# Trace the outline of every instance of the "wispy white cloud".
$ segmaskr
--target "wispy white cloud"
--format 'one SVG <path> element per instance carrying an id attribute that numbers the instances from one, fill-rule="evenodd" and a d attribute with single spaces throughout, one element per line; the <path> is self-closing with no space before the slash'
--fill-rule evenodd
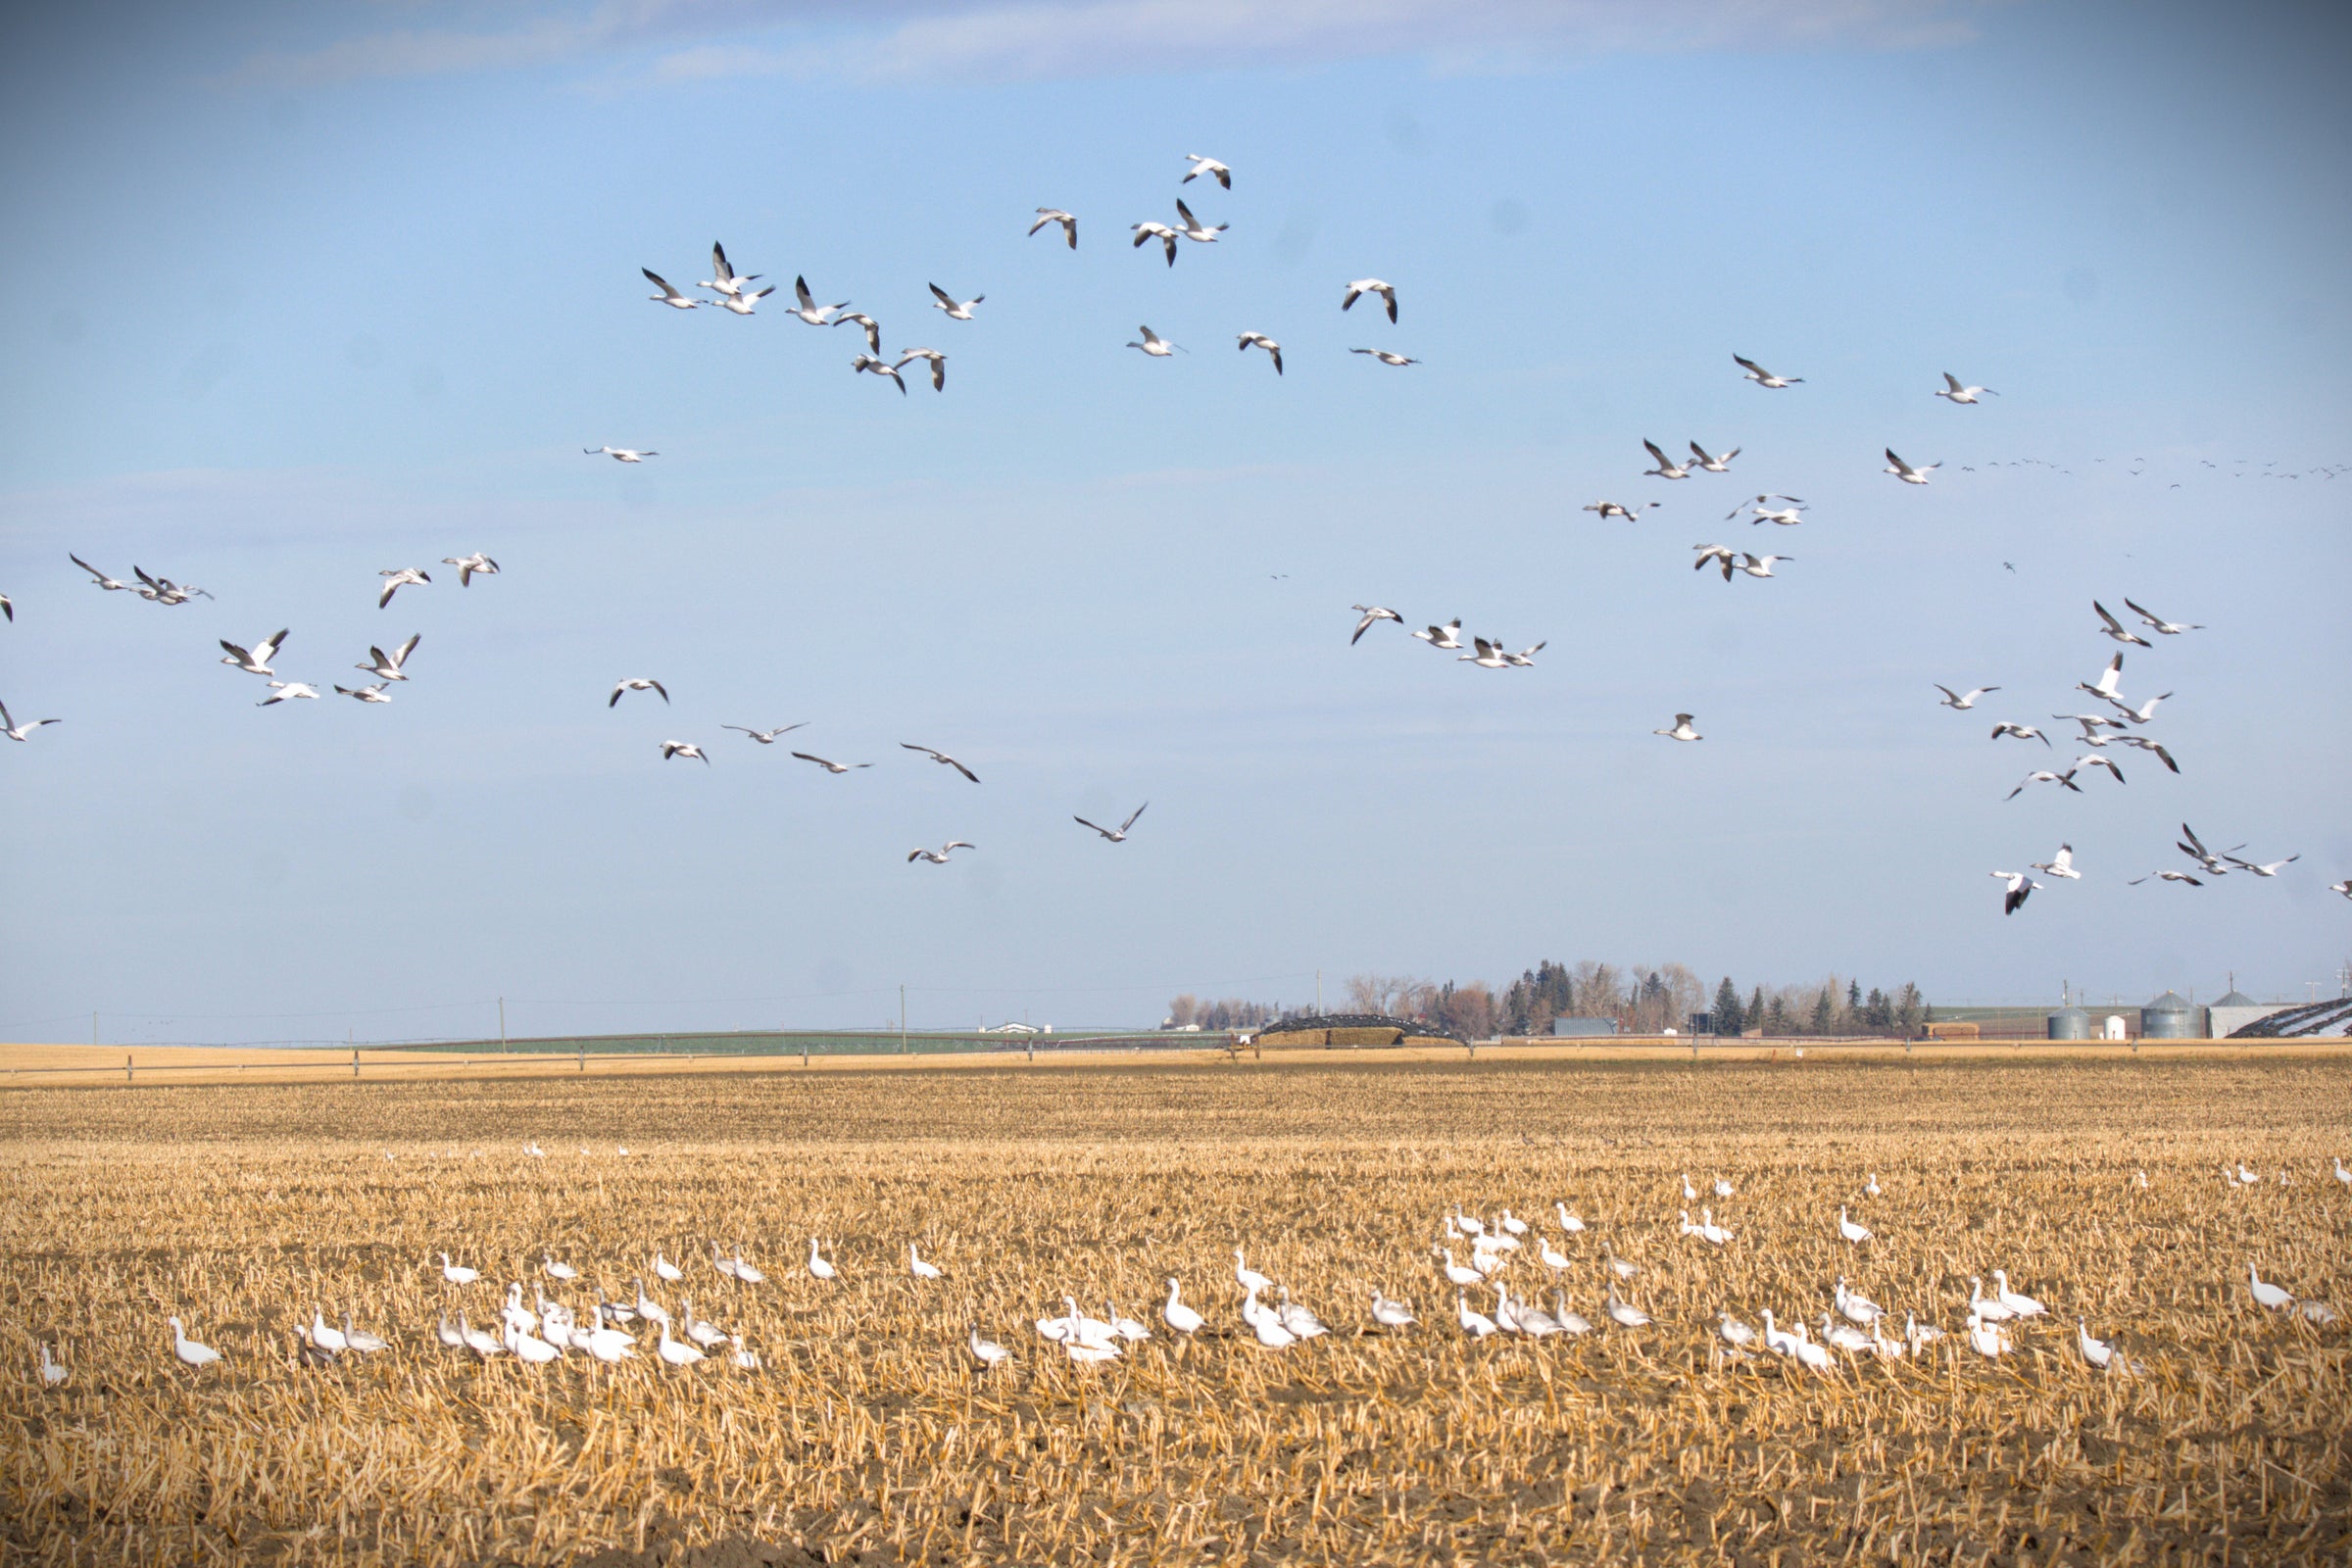
<path id="1" fill-rule="evenodd" d="M 246 83 L 296 84 L 505 71 L 590 60 L 667 81 L 776 74 L 887 82 L 1063 79 L 1321 64 L 1382 58 L 1419 58 L 1440 71 L 1528 71 L 1621 53 L 1924 48 L 1966 42 L 1988 0 L 988 0 L 958 5 L 916 0 L 853 8 L 814 0 L 603 0 L 595 5 L 546 7 L 503 25 L 423 26 L 360 34 L 308 51 L 257 55 L 237 74 Z"/>

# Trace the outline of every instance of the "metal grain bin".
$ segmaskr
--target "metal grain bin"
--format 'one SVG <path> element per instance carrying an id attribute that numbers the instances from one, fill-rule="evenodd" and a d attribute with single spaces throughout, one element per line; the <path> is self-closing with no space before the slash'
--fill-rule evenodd
<path id="1" fill-rule="evenodd" d="M 2085 1041 L 2092 1038 L 2092 1025 L 2090 1015 L 2082 1008 L 2070 1006 L 2051 1013 L 2047 1019 L 2047 1039 L 2054 1041 Z"/>
<path id="2" fill-rule="evenodd" d="M 2145 1039 L 2182 1039 L 2201 1038 L 2203 1033 L 2200 1010 L 2174 992 L 2167 991 L 2141 1008 L 2141 1036 Z"/>

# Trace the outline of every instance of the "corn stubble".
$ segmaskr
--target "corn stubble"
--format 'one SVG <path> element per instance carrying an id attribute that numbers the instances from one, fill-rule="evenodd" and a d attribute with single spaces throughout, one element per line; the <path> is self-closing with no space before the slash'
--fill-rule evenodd
<path id="1" fill-rule="evenodd" d="M 2340 1306 L 2351 1200 L 2323 1171 L 2347 1137 L 2351 1083 L 2336 1065 L 1603 1069 L 1360 1065 L 693 1079 L 492 1084 L 21 1092 L 0 1098 L 5 1376 L 0 1378 L 0 1490 L 7 1559 L 45 1562 L 2340 1562 L 2352 1548 L 2345 1334 L 2253 1307 L 2243 1265 Z M 627 1364 L 484 1362 L 432 1342 L 438 1312 L 492 1324 L 508 1280 L 535 1281 L 546 1249 L 623 1300 L 657 1248 L 690 1260 L 684 1294 L 764 1357 L 764 1370 Z M 1547 1216 L 1556 1198 L 1587 1218 L 1565 1280 L 1571 1303 L 1601 1323 L 1602 1242 L 1644 1266 L 1629 1293 L 1657 1323 L 1571 1340 L 1467 1342 L 1429 1252 L 1448 1207 Z M 1818 1319 L 1840 1273 L 1890 1310 L 1958 1329 L 1971 1277 L 2000 1266 L 2052 1309 L 1996 1364 L 1950 1336 L 1914 1359 L 1817 1374 L 1765 1355 L 1727 1360 L 1709 1333 L 1717 1308 Z M 1075 1367 L 1032 1332 L 1066 1294 L 1151 1320 L 1157 1337 L 1107 1367 Z M 1233 1245 L 1335 1325 L 1334 1335 L 1274 1353 L 1238 1323 Z M 392 1351 L 318 1369 L 288 1364 L 314 1302 L 393 1339 Z M 1739 1237 L 1721 1250 L 1676 1235 L 1683 1170 L 1739 1186 L 1715 1212 Z M 1153 1307 L 1171 1272 L 1222 1333 L 1176 1345 Z M 1412 1301 L 1423 1324 L 1394 1336 L 1357 1333 L 1374 1286 Z M 2072 1348 L 2078 1314 L 2146 1370 L 2096 1375 Z M 171 1360 L 168 1312 L 227 1358 L 199 1375 Z M 770 1280 L 745 1287 L 710 1270 L 709 1242 L 741 1243 Z M 985 1374 L 960 1347 L 970 1323 L 1014 1348 L 1013 1365 Z M 2225 1192 L 2218 1166 L 2238 1157 L 2294 1185 Z M 844 1273 L 828 1287 L 798 1266 L 813 1232 Z M 1503 1278 L 1549 1299 L 1532 1241 Z M 31 1369 L 45 1338 L 73 1370 L 53 1391 Z M 1857 1250 L 1835 1234 L 1841 1200 L 1878 1236 Z M 918 1284 L 905 1268 L 909 1238 L 950 1274 Z M 473 1287 L 442 1282 L 440 1250 L 483 1270 Z"/>

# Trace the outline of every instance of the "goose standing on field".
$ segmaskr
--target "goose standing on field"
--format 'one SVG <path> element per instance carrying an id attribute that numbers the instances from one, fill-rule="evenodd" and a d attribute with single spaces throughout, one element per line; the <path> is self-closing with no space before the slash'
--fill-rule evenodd
<path id="1" fill-rule="evenodd" d="M 1935 390 L 1934 395 L 1957 405 L 1973 405 L 1979 403 L 1981 395 L 2000 395 L 1992 389 L 1981 386 L 1966 385 L 1948 372 L 1941 372 L 1946 386 Z"/>
<path id="2" fill-rule="evenodd" d="M 2011 1309 L 1995 1298 L 1986 1298 L 1982 1294 L 1982 1278 L 1971 1276 L 1970 1318 L 1992 1322 L 2007 1322 L 2016 1315 Z"/>
<path id="3" fill-rule="evenodd" d="M 1358 299 L 1368 294 L 1377 294 L 1384 300 L 1388 318 L 1394 324 L 1397 319 L 1397 305 L 1396 292 L 1394 286 L 1378 278 L 1366 278 L 1352 281 L 1347 285 L 1342 304 L 1343 311 L 1349 310 Z"/>
<path id="4" fill-rule="evenodd" d="M 934 298 L 934 307 L 943 311 L 949 318 L 967 322 L 973 319 L 972 308 L 984 301 L 985 295 L 975 295 L 970 300 L 959 301 L 934 283 L 927 285 Z"/>
<path id="5" fill-rule="evenodd" d="M 311 1343 L 331 1353 L 339 1354 L 350 1348 L 347 1337 L 338 1329 L 326 1323 L 321 1309 L 315 1304 L 313 1321 L 306 1329 Z"/>
<path id="6" fill-rule="evenodd" d="M 168 1319 L 173 1337 L 175 1356 L 184 1364 L 198 1368 L 220 1361 L 222 1356 L 217 1350 L 185 1337 L 180 1320 L 175 1316 Z"/>
<path id="7" fill-rule="evenodd" d="M 1054 208 L 1043 207 L 1036 209 L 1037 217 L 1026 232 L 1030 237 L 1050 224 L 1057 223 L 1061 225 L 1069 248 L 1074 251 L 1077 247 L 1077 220 L 1068 212 Z"/>
<path id="8" fill-rule="evenodd" d="M 699 307 L 702 301 L 685 296 L 660 275 L 647 269 L 641 267 L 641 273 L 661 291 L 648 299 L 681 310 L 691 310 Z"/>
<path id="9" fill-rule="evenodd" d="M 728 1341 L 730 1336 L 713 1324 L 696 1317 L 690 1299 L 682 1299 L 682 1320 L 686 1339 L 708 1351 Z"/>
<path id="10" fill-rule="evenodd" d="M 1743 378 L 1750 380 L 1767 389 L 1784 389 L 1803 381 L 1803 377 L 1782 377 L 1769 372 L 1752 361 L 1735 354 L 1735 363 L 1743 370 Z"/>
<path id="11" fill-rule="evenodd" d="M 1864 1191 L 1865 1196 L 1875 1199 L 1881 1196 L 1882 1189 L 1874 1172 L 1868 1173 Z"/>
<path id="12" fill-rule="evenodd" d="M 1850 1244 L 1859 1244 L 1871 1239 L 1872 1234 L 1870 1230 L 1848 1218 L 1845 1207 L 1841 1205 L 1839 1212 L 1838 1230 L 1842 1239 Z"/>
<path id="13" fill-rule="evenodd" d="M 993 1368 L 1010 1360 L 1010 1351 L 1001 1344 L 982 1338 L 975 1324 L 970 1325 L 966 1344 L 970 1352 L 983 1369 Z"/>
<path id="14" fill-rule="evenodd" d="M 1778 1327 L 1772 1308 L 1765 1308 L 1759 1313 L 1764 1325 L 1762 1338 L 1765 1348 L 1772 1352 L 1784 1356 L 1793 1356 L 1797 1341 L 1796 1336 Z"/>
<path id="15" fill-rule="evenodd" d="M 2086 1364 L 2102 1370 L 2110 1370 L 2114 1363 L 2114 1354 L 2112 1345 L 2088 1335 L 2085 1320 L 2078 1318 L 2078 1348 Z"/>
<path id="16" fill-rule="evenodd" d="M 1238 334 L 1237 343 L 1240 351 L 1246 352 L 1252 347 L 1258 347 L 1266 352 L 1279 376 L 1283 371 L 1282 350 L 1279 342 L 1264 334 L 1252 331 Z"/>
<path id="17" fill-rule="evenodd" d="M 365 1353 L 377 1353 L 391 1348 L 388 1341 L 369 1332 L 355 1328 L 353 1313 L 347 1309 L 344 1316 L 341 1332 L 347 1348 L 354 1352 Z"/>
<path id="18" fill-rule="evenodd" d="M 667 1260 L 659 1248 L 651 1263 L 653 1271 L 659 1279 L 673 1283 L 683 1280 L 684 1276 L 683 1270 L 677 1265 Z"/>
<path id="19" fill-rule="evenodd" d="M 1713 1195 L 1719 1199 L 1728 1199 L 1735 1196 L 1736 1188 L 1727 1178 L 1716 1177 L 1712 1184 Z"/>
<path id="20" fill-rule="evenodd" d="M 1159 337 L 1147 324 L 1140 326 L 1143 341 L 1132 341 L 1124 345 L 1130 348 L 1138 349 L 1150 356 L 1161 358 L 1169 357 L 1179 347 Z"/>
<path id="21" fill-rule="evenodd" d="M 690 1366 L 703 1360 L 706 1353 L 696 1346 L 671 1339 L 667 1321 L 662 1321 L 658 1348 L 660 1357 L 665 1364 L 676 1367 Z"/>
<path id="22" fill-rule="evenodd" d="M 1250 1323 L 1259 1344 L 1270 1348 L 1283 1348 L 1296 1345 L 1298 1339 L 1283 1322 L 1279 1313 L 1272 1309 L 1258 1305 L 1253 1290 L 1246 1302 L 1245 1316 Z"/>
<path id="23" fill-rule="evenodd" d="M 440 1253 L 442 1275 L 447 1283 L 461 1286 L 473 1283 L 479 1279 L 478 1271 L 468 1266 L 453 1264 L 448 1253 L 444 1251 Z"/>
<path id="24" fill-rule="evenodd" d="M 1916 467 L 1906 464 L 1888 448 L 1884 451 L 1888 466 L 1881 471 L 1891 474 L 1904 483 L 1925 486 L 1930 482 L 1928 475 L 1940 466 L 1940 462 Z"/>
<path id="25" fill-rule="evenodd" d="M 755 1371 L 761 1369 L 762 1363 L 759 1353 L 744 1347 L 740 1335 L 729 1335 L 727 1343 L 733 1347 L 729 1360 L 738 1370 Z"/>
<path id="26" fill-rule="evenodd" d="M 42 1384 L 46 1387 L 56 1387 L 68 1381 L 69 1373 L 67 1366 L 53 1359 L 50 1345 L 45 1341 L 40 1344 L 38 1366 Z"/>
<path id="27" fill-rule="evenodd" d="M 1972 1315 L 1969 1321 L 1968 1338 L 1972 1348 L 1986 1358 L 1997 1358 L 2011 1349 L 2010 1341 L 1999 1323 Z"/>
<path id="28" fill-rule="evenodd" d="M 1326 1334 L 1328 1329 L 1311 1310 L 1301 1304 L 1292 1301 L 1286 1286 L 1280 1290 L 1276 1312 L 1284 1326 L 1298 1339 L 1304 1340 Z"/>
<path id="29" fill-rule="evenodd" d="M 1457 1291 L 1457 1321 L 1463 1330 L 1475 1338 L 1484 1339 L 1497 1332 L 1498 1325 L 1491 1318 L 1467 1306 L 1466 1296 Z"/>
<path id="30" fill-rule="evenodd" d="M 1174 1276 L 1167 1279 L 1168 1294 L 1162 1309 L 1163 1321 L 1175 1332 L 1188 1336 L 1198 1333 L 1205 1322 L 1200 1313 L 1180 1299 L 1180 1284 Z"/>
<path id="31" fill-rule="evenodd" d="M 1825 1341 L 1834 1348 L 1851 1353 L 1869 1353 L 1874 1351 L 1873 1336 L 1863 1330 L 1848 1325 L 1837 1323 L 1831 1315 L 1825 1312 L 1821 1328 Z"/>
<path id="32" fill-rule="evenodd" d="M 509 1320 L 503 1340 L 504 1348 L 525 1364 L 542 1365 L 559 1359 L 562 1352 L 555 1345 L 524 1329 L 517 1323 Z"/>
<path id="33" fill-rule="evenodd" d="M 1567 1210 L 1563 1202 L 1555 1201 L 1555 1212 L 1562 1230 L 1569 1234 L 1577 1234 L 1586 1230 L 1586 1224 L 1581 1218 Z"/>
<path id="34" fill-rule="evenodd" d="M 1607 1289 L 1605 1310 L 1611 1320 L 1623 1327 L 1636 1328 L 1650 1325 L 1651 1319 L 1648 1314 L 1633 1304 L 1622 1300 L 1617 1295 L 1613 1283 Z"/>
<path id="35" fill-rule="evenodd" d="M 623 464 L 637 464 L 648 458 L 662 455 L 657 451 L 641 449 L 615 449 L 609 446 L 602 446 L 591 449 L 582 449 L 585 455 L 607 455 Z"/>
<path id="36" fill-rule="evenodd" d="M 452 1324 L 444 1313 L 437 1318 L 436 1337 L 441 1346 L 452 1348 L 465 1348 L 466 1342 L 462 1331 Z"/>
<path id="37" fill-rule="evenodd" d="M 632 1305 L 637 1317 L 666 1326 L 670 1321 L 670 1315 L 665 1308 L 646 1296 L 643 1290 L 641 1277 L 635 1277 L 632 1282 L 635 1289 L 635 1299 Z"/>
<path id="38" fill-rule="evenodd" d="M 944 1277 L 944 1271 L 937 1265 L 920 1258 L 916 1244 L 909 1241 L 909 1272 L 915 1278 L 923 1280 L 937 1280 Z"/>
<path id="39" fill-rule="evenodd" d="M 1373 1320 L 1385 1329 L 1396 1329 L 1413 1325 L 1417 1321 L 1411 1312 L 1407 1303 L 1386 1298 L 1380 1290 L 1376 1288 L 1372 1291 L 1371 1313 Z"/>
<path id="40" fill-rule="evenodd" d="M 1260 1272 L 1248 1267 L 1243 1250 L 1236 1248 L 1233 1254 L 1236 1260 L 1235 1277 L 1237 1283 L 1249 1293 L 1253 1294 L 1260 1291 L 1271 1291 L 1274 1283 Z"/>
<path id="41" fill-rule="evenodd" d="M 1443 1274 L 1448 1282 L 1463 1287 L 1483 1283 L 1485 1275 L 1475 1267 L 1466 1267 L 1455 1262 L 1449 1249 L 1439 1249 L 1443 1261 Z"/>
<path id="42" fill-rule="evenodd" d="M 1723 1341 L 1739 1350 L 1744 1350 L 1755 1345 L 1757 1337 L 1755 1331 L 1727 1310 L 1718 1310 L 1718 1334 Z"/>
<path id="43" fill-rule="evenodd" d="M 2267 1309 L 2278 1309 L 2292 1304 L 2295 1298 L 2279 1286 L 2262 1281 L 2254 1265 L 2249 1261 L 2248 1269 L 2251 1292 L 2256 1302 Z"/>
<path id="44" fill-rule="evenodd" d="M 838 1279 L 838 1270 L 834 1264 L 820 1255 L 817 1239 L 812 1236 L 809 1243 L 809 1253 L 807 1269 L 811 1276 L 821 1281 L 834 1281 Z"/>
<path id="45" fill-rule="evenodd" d="M 1844 1278 L 1840 1277 L 1837 1283 L 1834 1298 L 1834 1304 L 1838 1313 L 1856 1324 L 1867 1326 L 1879 1320 L 1884 1314 L 1884 1309 L 1861 1294 L 1850 1291 Z"/>

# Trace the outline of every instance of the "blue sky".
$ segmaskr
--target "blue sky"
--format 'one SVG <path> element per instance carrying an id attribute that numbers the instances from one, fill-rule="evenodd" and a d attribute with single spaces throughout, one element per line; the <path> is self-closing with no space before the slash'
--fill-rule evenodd
<path id="1" fill-rule="evenodd" d="M 0 1035 L 169 1039 L 393 1038 L 487 1029 L 500 994 L 517 1030 L 880 1023 L 906 983 L 912 1022 L 1152 1022 L 1176 990 L 1296 1002 L 1358 969 L 1501 982 L 1544 957 L 1683 962 L 1749 984 L 1847 971 L 1949 1000 L 2242 988 L 2296 997 L 2352 953 L 2343 681 L 2348 430 L 2346 27 L 2324 11 L 1900 3 L 1429 6 L 1064 4 L 838 8 L 644 4 L 99 9 L 0 23 L 0 192 L 12 216 L 0 318 L 8 442 L 0 457 L 0 695 L 17 718 L 63 716 L 0 760 Z M 2128 656 L 2126 693 L 2177 692 L 2152 727 L 2183 764 L 2002 800 L 2043 749 L 1985 739 L 1991 719 L 2066 713 L 2110 652 L 2088 610 L 2127 597 L 2206 629 Z M 704 278 L 714 237 L 740 267 L 873 313 L 887 343 L 950 353 L 946 394 L 850 373 L 856 331 L 654 306 L 636 269 Z M 289 678 L 353 683 L 367 646 L 423 634 L 396 703 L 272 707 L 217 653 L 283 626 Z M 1545 648 L 1534 669 L 1478 670 L 1381 627 L 1348 647 L 1357 601 Z M 2140 887 L 2181 822 L 2262 858 L 2304 857 L 2274 881 Z M 2045 858 L 2064 839 L 2086 872 L 2003 920 L 1987 871 Z M 1164 265 L 1124 240 L 1182 194 L 1226 236 Z M 124 578 L 134 562 L 219 596 L 173 610 L 92 589 L 68 551 Z M 1646 479 L 1642 439 L 1743 449 L 1731 476 Z M 1794 556 L 1771 583 L 1692 575 L 1689 545 L 1716 541 Z M 877 766 L 836 779 L 719 727 L 808 720 L 808 749 Z M 1370 273 L 1398 284 L 1400 322 L 1338 311 L 1342 284 Z M 1721 520 L 1758 489 L 1809 499 L 1797 529 Z M 1040 204 L 1080 215 L 1081 249 L 1022 233 Z M 1107 846 L 1074 824 L 1149 801 L 1133 840 Z M 1191 151 L 1233 165 L 1233 192 L 1177 185 Z M 1943 466 L 1924 491 L 1879 473 L 1884 447 Z M 436 579 L 376 610 L 377 569 L 416 564 Z M 2003 686 L 1976 714 L 1936 708 L 1933 683 Z M 506 569 L 462 591 L 439 559 L 480 549 Z M 2003 396 L 1957 409 L 1929 395 L 1947 368 Z M 968 324 L 927 309 L 926 282 L 988 299 Z M 1776 394 L 1740 380 L 1735 351 L 1806 382 Z M 897 749 L 906 740 L 966 758 L 980 788 Z M 1629 526 L 1579 510 L 1600 498 L 1664 503 Z M 1144 321 L 1189 352 L 1154 361 L 1121 347 Z M 630 674 L 661 677 L 675 701 L 603 699 Z M 1288 373 L 1232 346 L 1243 329 L 1280 338 Z M 953 836 L 982 847 L 943 868 L 903 858 Z M 580 453 L 606 443 L 663 454 L 634 468 Z M 660 760 L 670 737 L 707 745 L 713 766 Z M 1703 744 L 1652 736 L 1693 710 Z"/>

